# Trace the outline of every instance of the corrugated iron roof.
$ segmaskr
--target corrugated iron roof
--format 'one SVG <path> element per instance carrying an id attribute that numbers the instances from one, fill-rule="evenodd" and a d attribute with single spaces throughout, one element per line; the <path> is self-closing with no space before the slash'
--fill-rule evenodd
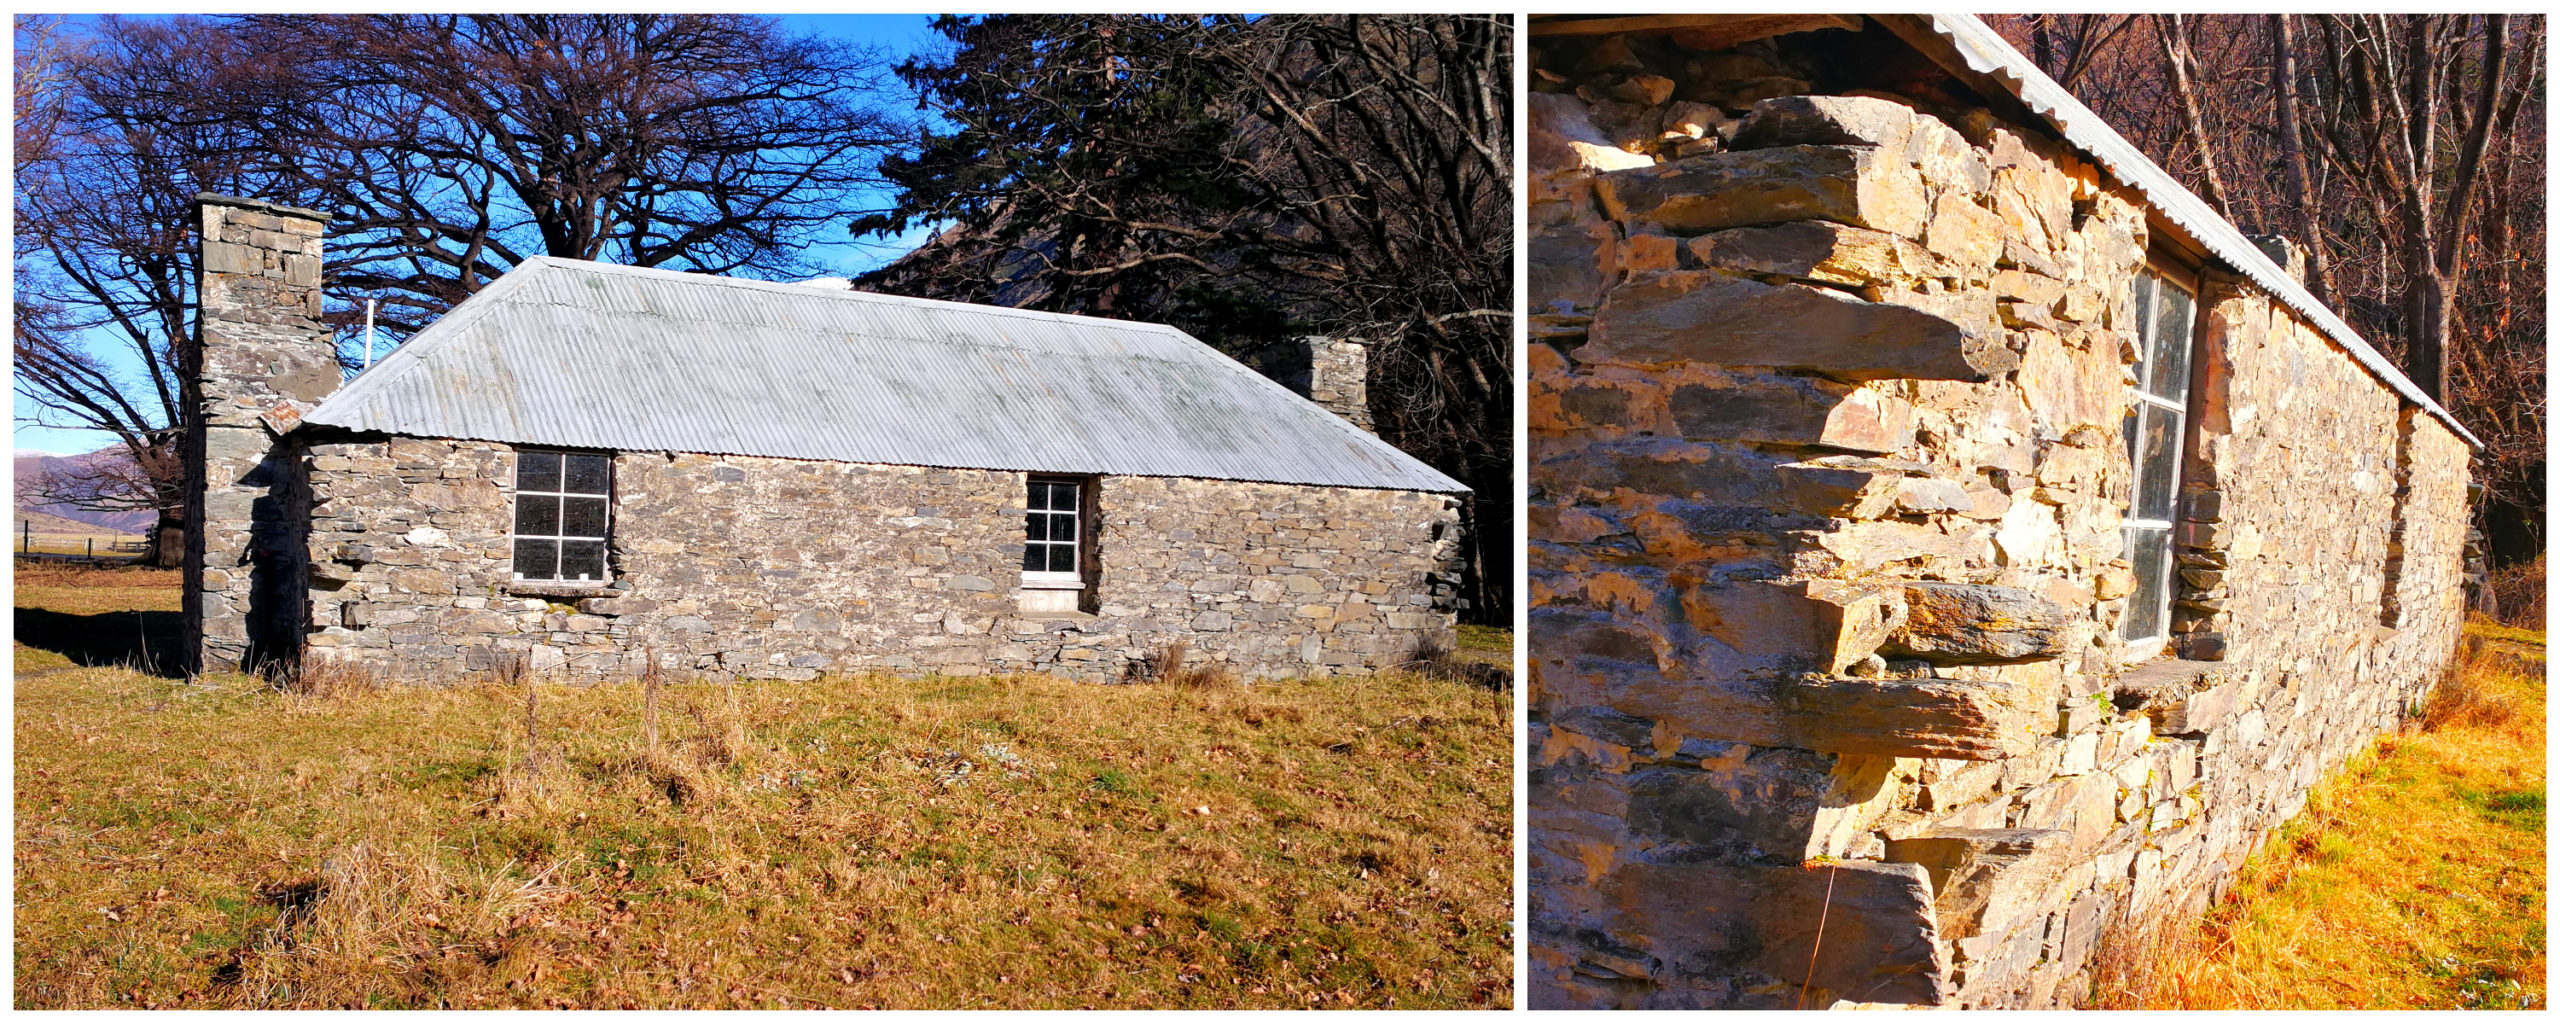
<path id="1" fill-rule="evenodd" d="M 2072 144 L 2116 177 L 2141 192 L 2155 210 L 2222 261 L 2317 328 L 2387 386 L 2441 422 L 2476 448 L 2482 443 L 2348 325 L 2269 258 L 2240 231 L 2119 134 L 1977 17 L 1958 15 L 1926 15 L 1936 32 L 1951 43 L 1974 75 L 1990 77 L 2051 124 Z"/>
<path id="2" fill-rule="evenodd" d="M 1456 493 L 1465 486 L 1175 328 L 1161 325 L 539 257 L 518 266 L 421 332 L 314 409 L 306 422 L 357 430 L 514 443 L 1024 471 L 1186 477 Z"/>

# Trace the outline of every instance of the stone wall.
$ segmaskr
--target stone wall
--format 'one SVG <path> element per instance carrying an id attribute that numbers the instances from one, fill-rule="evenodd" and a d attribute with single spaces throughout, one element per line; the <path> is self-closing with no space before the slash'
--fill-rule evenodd
<path id="1" fill-rule="evenodd" d="M 199 196 L 198 319 L 182 376 L 187 505 L 181 617 L 187 628 L 184 672 L 220 672 L 290 661 L 294 657 L 303 564 L 295 530 L 305 501 L 290 462 L 260 417 L 286 401 L 315 402 L 336 388 L 340 378 L 333 335 L 321 320 L 321 231 L 326 216 L 313 211 L 208 194 Z"/>
<path id="2" fill-rule="evenodd" d="M 2042 131 L 1963 103 L 1872 26 L 1697 53 L 1660 36 L 1541 41 L 1533 56 L 1530 140 L 1530 1005 L 1771 1009 L 1852 1001 L 2009 1008 L 2072 1003 L 2103 937 L 2201 908 L 2321 773 L 2400 720 L 2445 664 L 2456 634 L 2467 453 L 2460 441 L 2261 295 L 2205 268 L 2203 352 L 2187 459 L 2176 648 L 2153 658 L 2116 639 L 2134 579 L 2124 548 L 2133 277 L 2155 242 L 2139 197 Z M 1874 89 L 1885 68 L 1905 94 Z"/>
<path id="3" fill-rule="evenodd" d="M 311 649 L 323 657 L 355 659 L 401 675 L 440 680 L 521 658 L 533 669 L 591 676 L 636 674 L 653 651 L 669 666 L 723 678 L 809 678 L 826 671 L 1046 672 L 1107 682 L 1177 641 L 1248 676 L 1282 676 L 1375 670 L 1407 660 L 1421 644 L 1451 642 L 1456 500 L 1435 494 L 1178 479 L 1102 477 L 1091 493 L 1100 517 L 1094 614 L 1018 615 L 1024 473 L 637 452 L 616 455 L 611 592 L 509 582 L 512 447 L 484 442 L 313 437 L 306 460 L 314 494 Z"/>

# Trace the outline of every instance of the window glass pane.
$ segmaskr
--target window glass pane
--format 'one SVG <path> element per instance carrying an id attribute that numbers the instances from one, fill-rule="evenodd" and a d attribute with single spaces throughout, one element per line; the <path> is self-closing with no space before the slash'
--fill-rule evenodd
<path id="1" fill-rule="evenodd" d="M 1052 544 L 1049 560 L 1049 572 L 1077 572 L 1076 559 L 1076 549 L 1073 545 L 1061 544 Z"/>
<path id="2" fill-rule="evenodd" d="M 2139 640 L 2162 636 L 2165 632 L 2165 592 L 2168 574 L 2168 529 L 2132 528 L 2127 530 L 2129 556 L 2136 570 L 2136 586 L 2125 614 L 2121 635 L 2125 640 Z"/>
<path id="3" fill-rule="evenodd" d="M 2191 296 L 2173 286 L 2163 284 L 2159 289 L 2160 314 L 2155 339 L 2148 349 L 2153 355 L 2149 365 L 2148 389 L 2152 394 L 2182 403 L 2186 400 L 2188 362 L 2194 315 L 2194 301 Z"/>
<path id="4" fill-rule="evenodd" d="M 519 455 L 517 490 L 558 491 L 561 478 L 561 454 L 556 452 L 532 451 L 521 451 Z"/>
<path id="5" fill-rule="evenodd" d="M 604 579 L 604 543 L 600 541 L 573 541 L 561 541 L 560 567 L 559 572 L 561 579 L 568 580 L 578 579 L 599 580 Z"/>
<path id="6" fill-rule="evenodd" d="M 557 535 L 560 531 L 560 498 L 548 495 L 521 495 L 517 497 L 515 533 L 522 535 Z"/>
<path id="7" fill-rule="evenodd" d="M 1026 515 L 1026 538 L 1031 541 L 1043 541 L 1048 540 L 1047 515 L 1036 512 Z"/>
<path id="8" fill-rule="evenodd" d="M 1028 484 L 1028 508 L 1034 510 L 1045 510 L 1049 508 L 1047 483 L 1035 480 Z"/>
<path id="9" fill-rule="evenodd" d="M 2166 520 L 2171 514 L 2171 490 L 2183 419 L 2181 415 L 2162 407 L 2145 404 L 2139 480 L 2135 506 L 2135 518 Z"/>
<path id="10" fill-rule="evenodd" d="M 564 499 L 563 522 L 560 532 L 563 536 L 602 538 L 606 536 L 606 498 L 571 497 Z"/>
<path id="11" fill-rule="evenodd" d="M 558 542 L 549 540 L 517 540 L 514 544 L 513 562 L 515 574 L 526 579 L 553 579 L 557 577 L 558 557 Z"/>
<path id="12" fill-rule="evenodd" d="M 608 485 L 610 460 L 608 456 L 593 454 L 570 454 L 565 457 L 565 485 L 562 490 L 579 493 L 598 494 L 608 493 Z"/>
<path id="13" fill-rule="evenodd" d="M 1071 482 L 1052 482 L 1051 487 L 1051 508 L 1071 511 L 1078 508 L 1078 485 Z"/>
<path id="14" fill-rule="evenodd" d="M 2137 357 L 2136 371 L 2139 376 L 2149 358 L 2150 338 L 2154 330 L 2152 316 L 2158 278 L 2148 271 L 2139 271 L 2136 276 L 2134 294 L 2134 325 L 2131 333 L 2136 343 Z"/>

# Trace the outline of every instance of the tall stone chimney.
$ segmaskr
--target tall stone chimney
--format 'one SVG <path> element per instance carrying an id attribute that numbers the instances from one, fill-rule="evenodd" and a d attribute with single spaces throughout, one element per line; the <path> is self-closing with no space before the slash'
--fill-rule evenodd
<path id="1" fill-rule="evenodd" d="M 1376 432 L 1366 390 L 1368 372 L 1366 346 L 1357 340 L 1313 336 L 1302 339 L 1307 348 L 1309 373 L 1305 392 L 1308 398 L 1366 431 Z"/>
<path id="2" fill-rule="evenodd" d="M 186 672 L 289 670 L 298 660 L 306 613 L 308 491 L 293 445 L 263 424 L 260 415 L 289 401 L 317 403 L 341 383 L 334 336 L 321 319 L 322 213 L 230 196 L 198 194 L 200 248 L 194 345 L 184 355 L 187 490 L 184 619 Z"/>

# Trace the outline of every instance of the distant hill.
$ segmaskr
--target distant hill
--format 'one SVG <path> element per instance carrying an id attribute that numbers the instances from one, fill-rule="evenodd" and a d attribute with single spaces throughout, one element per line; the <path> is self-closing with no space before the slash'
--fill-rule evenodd
<path id="1" fill-rule="evenodd" d="M 21 532 L 30 528 L 37 535 L 88 535 L 138 537 L 137 533 L 103 527 L 99 525 L 42 512 L 33 512 L 21 509 L 14 513 L 10 526 L 11 538 L 19 536 Z"/>
<path id="2" fill-rule="evenodd" d="M 15 508 L 21 515 L 33 514 L 51 516 L 118 533 L 137 534 L 147 532 L 157 520 L 155 514 L 149 510 L 126 511 L 100 511 L 84 509 L 68 501 L 46 500 L 40 496 L 47 480 L 57 480 L 80 473 L 83 468 L 114 462 L 123 462 L 129 458 L 121 447 L 110 446 L 90 453 L 65 456 L 39 452 L 19 451 L 13 453 Z M 36 528 L 40 532 L 51 529 L 40 522 Z M 75 528 L 59 532 L 74 532 Z"/>

